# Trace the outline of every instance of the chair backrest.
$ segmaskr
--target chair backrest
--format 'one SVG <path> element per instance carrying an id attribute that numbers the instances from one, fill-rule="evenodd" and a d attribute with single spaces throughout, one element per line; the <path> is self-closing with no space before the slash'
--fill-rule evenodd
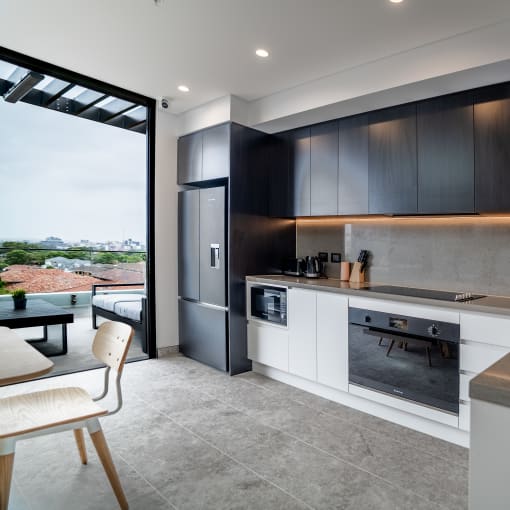
<path id="1" fill-rule="evenodd" d="M 134 332 L 132 327 L 124 323 L 109 321 L 100 325 L 94 339 L 92 349 L 94 356 L 120 374 L 122 371 L 129 347 L 131 343 Z"/>

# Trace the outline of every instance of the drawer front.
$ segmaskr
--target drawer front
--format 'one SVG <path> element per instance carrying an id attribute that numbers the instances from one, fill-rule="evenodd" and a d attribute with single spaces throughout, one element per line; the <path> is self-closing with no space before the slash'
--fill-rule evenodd
<path id="1" fill-rule="evenodd" d="M 506 349 L 498 346 L 478 344 L 461 344 L 460 349 L 460 369 L 478 374 L 483 371 L 501 358 L 510 351 L 510 349 Z"/>
<path id="2" fill-rule="evenodd" d="M 483 343 L 496 345 L 510 349 L 510 319 L 502 317 L 481 314 L 465 313 L 460 313 L 460 332 L 462 340 L 469 340 Z"/>
<path id="3" fill-rule="evenodd" d="M 248 324 L 248 358 L 256 362 L 288 372 L 289 368 L 289 335 L 287 330 L 280 328 L 268 326 L 263 326 L 250 322 Z"/>
<path id="4" fill-rule="evenodd" d="M 467 431 L 471 430 L 470 429 L 470 411 L 471 407 L 470 404 L 460 404 L 459 407 L 459 429 Z"/>

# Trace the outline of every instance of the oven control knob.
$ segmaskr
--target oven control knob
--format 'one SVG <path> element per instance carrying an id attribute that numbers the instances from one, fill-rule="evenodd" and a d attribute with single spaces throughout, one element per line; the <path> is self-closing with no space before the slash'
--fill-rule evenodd
<path id="1" fill-rule="evenodd" d="M 432 336 L 438 336 L 440 333 L 440 331 L 436 324 L 432 324 L 428 329 L 428 333 Z"/>
<path id="2" fill-rule="evenodd" d="M 368 315 L 366 315 L 364 320 L 365 320 L 366 323 L 370 323 L 371 321 L 371 317 Z"/>

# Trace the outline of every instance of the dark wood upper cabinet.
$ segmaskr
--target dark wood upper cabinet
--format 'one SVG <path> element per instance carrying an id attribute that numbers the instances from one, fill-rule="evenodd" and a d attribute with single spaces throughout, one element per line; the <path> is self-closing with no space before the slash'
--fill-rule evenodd
<path id="1" fill-rule="evenodd" d="M 224 124 L 202 131 L 203 141 L 202 174 L 202 180 L 208 180 L 227 177 L 229 176 L 230 164 L 230 124 Z"/>
<path id="2" fill-rule="evenodd" d="M 178 141 L 178 167 L 177 184 L 183 184 L 197 182 L 202 179 L 202 133 L 200 132 L 180 137 Z"/>
<path id="3" fill-rule="evenodd" d="M 474 213 L 474 171 L 473 130 L 473 100 L 471 92 L 455 95 L 436 98 L 418 103 L 417 108 L 418 148 L 418 212 L 428 214 Z"/>
<path id="4" fill-rule="evenodd" d="M 411 104 L 394 107 L 369 114 L 369 212 L 376 214 L 417 214 L 417 166 L 416 123 L 416 104 Z"/>
<path id="5" fill-rule="evenodd" d="M 327 122 L 312 126 L 310 134 L 311 162 L 311 216 L 330 215 L 336 215 L 338 210 L 338 122 L 336 121 Z"/>
<path id="6" fill-rule="evenodd" d="M 368 115 L 359 115 L 354 117 L 339 120 L 339 165 L 338 188 L 338 214 L 342 215 L 355 214 L 368 214 Z"/>
<path id="7" fill-rule="evenodd" d="M 269 145 L 269 174 L 268 178 L 269 184 L 269 201 L 268 206 L 269 216 L 276 217 L 293 217 L 293 212 L 289 203 L 290 192 L 289 169 L 289 153 L 288 134 L 285 133 L 271 138 Z M 268 161 L 264 162 L 267 166 Z"/>
<path id="8" fill-rule="evenodd" d="M 311 174 L 310 159 L 311 155 L 310 150 L 310 127 L 293 130 L 288 133 L 289 167 L 289 193 L 288 197 L 289 211 L 291 216 L 311 216 Z"/>
<path id="9" fill-rule="evenodd" d="M 485 213 L 496 212 L 510 212 L 510 85 L 506 84 L 502 86 L 492 87 L 481 91 L 475 96 L 474 115 L 475 137 L 475 180 L 476 186 L 475 207 L 477 212 Z"/>

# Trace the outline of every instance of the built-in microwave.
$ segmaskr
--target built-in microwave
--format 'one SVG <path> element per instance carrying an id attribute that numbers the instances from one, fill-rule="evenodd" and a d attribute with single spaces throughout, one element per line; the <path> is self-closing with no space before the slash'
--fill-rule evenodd
<path id="1" fill-rule="evenodd" d="M 262 285 L 250 286 L 250 316 L 254 318 L 285 326 L 287 325 L 287 290 L 284 288 L 280 288 Z"/>

